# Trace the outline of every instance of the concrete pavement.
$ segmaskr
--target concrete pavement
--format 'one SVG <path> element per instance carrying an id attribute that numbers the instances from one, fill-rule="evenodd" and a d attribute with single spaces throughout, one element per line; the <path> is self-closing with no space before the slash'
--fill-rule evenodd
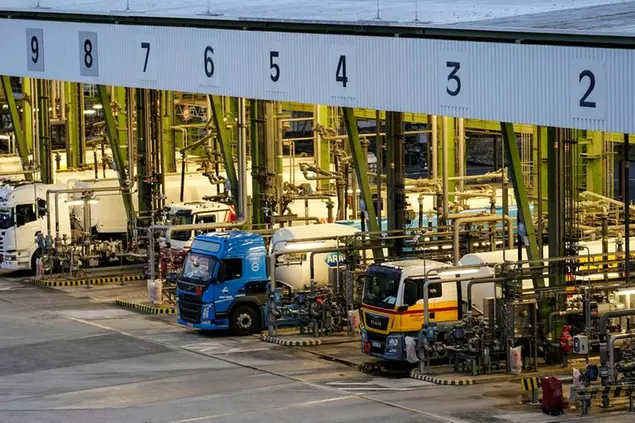
<path id="1" fill-rule="evenodd" d="M 606 413 L 594 406 L 589 419 L 578 419 L 572 411 L 559 418 L 542 415 L 538 408 L 519 403 L 520 391 L 518 384 L 479 385 L 460 387 L 444 387 L 410 379 L 384 378 L 360 373 L 346 365 L 328 361 L 308 352 L 263 342 L 256 337 L 243 338 L 202 334 L 176 326 L 168 319 L 147 317 L 92 300 L 80 287 L 71 292 L 41 288 L 4 277 L 0 281 L 0 401 L 0 422 L 12 423 L 53 422 L 76 423 L 97 422 L 163 423 L 268 421 L 313 423 L 322 422 L 511 422 L 515 423 L 565 421 L 624 422 L 632 420 L 621 405 Z"/>

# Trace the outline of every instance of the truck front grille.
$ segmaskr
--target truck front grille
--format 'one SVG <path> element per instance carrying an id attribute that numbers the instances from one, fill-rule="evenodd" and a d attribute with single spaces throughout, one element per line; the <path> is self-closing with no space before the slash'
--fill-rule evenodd
<path id="1" fill-rule="evenodd" d="M 178 300 L 179 312 L 179 317 L 184 321 L 191 323 L 200 323 L 200 319 L 202 306 L 202 301 L 201 297 L 192 295 L 187 295 L 179 294 Z"/>

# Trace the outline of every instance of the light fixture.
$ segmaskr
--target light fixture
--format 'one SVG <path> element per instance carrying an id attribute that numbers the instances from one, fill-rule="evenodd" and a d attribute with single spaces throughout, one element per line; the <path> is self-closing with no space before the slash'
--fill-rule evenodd
<path id="1" fill-rule="evenodd" d="M 324 247 L 325 246 L 325 242 L 293 242 L 295 243 L 291 243 L 285 244 L 285 250 L 295 251 L 300 250 L 309 250 L 317 248 Z"/>
<path id="2" fill-rule="evenodd" d="M 81 200 L 74 200 L 68 201 L 66 202 L 68 206 L 74 206 L 83 205 L 86 203 L 90 204 L 91 205 L 98 204 L 99 201 L 96 199 L 92 199 L 87 201 Z"/>
<path id="3" fill-rule="evenodd" d="M 2 107 L 2 109 L 6 110 L 10 107 L 6 104 L 3 104 Z"/>
<path id="4" fill-rule="evenodd" d="M 95 110 L 99 110 L 103 109 L 103 106 L 102 105 L 97 103 L 98 104 L 93 104 L 92 108 Z"/>
<path id="5" fill-rule="evenodd" d="M 473 268 L 471 269 L 460 269 L 444 271 L 441 271 L 436 274 L 439 276 L 448 275 L 452 276 L 461 275 L 466 275 L 470 274 L 479 273 L 480 269 Z"/>
<path id="6" fill-rule="evenodd" d="M 95 115 L 97 113 L 96 110 L 84 110 L 84 115 Z"/>

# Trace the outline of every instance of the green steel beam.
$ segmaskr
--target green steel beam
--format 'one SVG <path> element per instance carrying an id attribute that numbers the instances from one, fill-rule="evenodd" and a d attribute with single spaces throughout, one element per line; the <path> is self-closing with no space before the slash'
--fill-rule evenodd
<path id="1" fill-rule="evenodd" d="M 251 140 L 251 164 L 252 186 L 252 223 L 257 226 L 261 225 L 265 223 L 265 218 L 263 208 L 263 201 L 262 194 L 264 190 L 263 183 L 266 177 L 263 157 L 265 142 L 265 122 L 264 101 L 260 100 L 250 100 L 251 120 L 251 126 L 250 130 Z"/>
<path id="2" fill-rule="evenodd" d="M 565 209 L 564 180 L 564 146 L 557 136 L 557 130 L 553 127 L 547 127 L 547 137 L 548 163 L 548 229 L 549 257 L 553 258 L 565 256 L 565 245 L 564 241 L 565 235 L 564 229 Z M 553 271 L 550 272 L 550 286 L 560 286 L 564 285 L 564 270 L 561 264 L 555 263 Z"/>
<path id="3" fill-rule="evenodd" d="M 38 121 L 39 143 L 39 154 L 40 176 L 41 181 L 46 184 L 53 184 L 52 165 L 51 131 L 50 122 L 50 114 L 49 110 L 50 104 L 50 85 L 49 81 L 43 80 L 38 80 Z"/>
<path id="4" fill-rule="evenodd" d="M 97 85 L 98 93 L 101 100 L 109 143 L 111 151 L 118 175 L 120 186 L 122 189 L 122 196 L 128 223 L 128 236 L 132 238 L 132 231 L 135 225 L 135 213 L 131 194 L 129 188 L 129 183 L 124 160 L 120 147 L 116 122 L 112 112 L 109 93 L 107 87 L 102 85 Z"/>
<path id="5" fill-rule="evenodd" d="M 501 122 L 500 125 L 504 143 L 510 179 L 512 183 L 518 209 L 518 221 L 524 223 L 526 231 L 527 246 L 526 244 L 527 255 L 530 260 L 537 260 L 541 259 L 538 249 L 537 241 L 530 209 L 529 199 L 527 193 L 521 163 L 517 140 L 512 123 Z M 539 288 L 544 287 L 544 278 L 534 278 L 534 288 Z"/>
<path id="6" fill-rule="evenodd" d="M 137 179 L 138 201 L 138 210 L 139 220 L 143 220 L 144 224 L 149 223 L 151 219 L 152 201 L 152 186 L 148 181 L 149 173 L 148 168 L 151 161 L 149 154 L 150 149 L 147 143 L 151 143 L 150 128 L 150 94 L 148 90 L 144 89 L 136 89 L 136 118 L 137 124 L 136 128 L 137 140 Z"/>
<path id="7" fill-rule="evenodd" d="M 602 173 L 604 150 L 604 136 L 603 132 L 591 131 L 587 133 L 588 141 L 586 155 L 586 189 L 595 193 L 603 194 L 603 177 Z"/>
<path id="8" fill-rule="evenodd" d="M 352 156 L 354 166 L 360 190 L 361 197 L 365 202 L 368 219 L 368 227 L 371 232 L 379 232 L 381 229 L 378 223 L 375 211 L 373 206 L 372 193 L 370 189 L 368 174 L 368 168 L 367 157 L 364 155 L 360 140 L 357 123 L 354 113 L 353 108 L 343 108 L 343 115 L 348 137 L 348 141 Z M 373 252 L 375 259 L 383 258 L 383 252 L 381 248 L 376 248 Z"/>
<path id="9" fill-rule="evenodd" d="M 323 139 L 319 133 L 316 133 L 316 147 L 318 155 L 314 154 L 314 156 L 318 161 L 316 165 L 325 170 L 329 170 L 330 164 L 330 156 L 329 141 Z M 316 105 L 313 111 L 314 115 L 314 124 L 319 124 L 325 127 L 329 127 L 329 107 L 322 105 Z M 327 180 L 322 180 L 318 181 L 318 188 L 325 190 L 329 189 L 330 182 Z"/>
<path id="10" fill-rule="evenodd" d="M 465 127 L 467 132 L 491 132 L 498 133 L 500 130 L 499 122 L 474 119 L 465 119 Z M 283 109 L 289 111 L 312 112 L 314 107 L 309 104 L 286 102 L 281 103 Z M 403 121 L 406 123 L 414 123 L 427 124 L 429 115 L 416 113 L 407 113 L 403 113 Z M 372 109 L 368 109 L 354 108 L 355 117 L 359 120 L 375 120 L 376 116 L 376 111 Z M 523 124 L 514 124 L 515 133 L 520 133 L 531 134 L 533 130 L 533 125 Z M 380 119 L 386 120 L 386 112 L 380 111 Z M 615 140 L 622 136 L 622 134 L 615 134 Z M 620 138 L 619 142 L 623 142 Z"/>
<path id="11" fill-rule="evenodd" d="M 32 90 L 32 78 L 23 78 L 22 83 L 22 92 L 23 96 L 22 107 L 22 117 L 23 119 L 22 126 L 24 133 L 24 137 L 28 151 L 33 153 L 33 108 L 32 103 L 33 99 Z"/>
<path id="12" fill-rule="evenodd" d="M 14 131 L 18 151 L 22 165 L 23 170 L 27 170 L 30 162 L 29 159 L 29 153 L 25 137 L 15 99 L 12 89 L 9 76 L 2 76 L 1 78 L 2 88 L 7 101 Z M 25 174 L 25 180 L 32 180 L 32 174 Z"/>
<path id="13" fill-rule="evenodd" d="M 405 192 L 404 177 L 405 141 L 403 119 L 403 115 L 398 112 L 388 112 L 386 116 L 387 135 L 386 140 L 387 176 L 387 208 L 388 230 L 403 230 L 405 226 Z M 393 249 L 392 256 L 400 256 L 403 249 L 403 240 L 399 239 L 395 241 L 395 248 Z"/>
<path id="14" fill-rule="evenodd" d="M 77 154 L 80 168 L 86 164 L 86 132 L 87 134 L 84 110 L 85 110 L 85 106 L 84 83 L 78 83 L 73 85 L 77 96 L 78 136 L 78 147 Z"/>
<path id="15" fill-rule="evenodd" d="M 456 142 L 455 118 L 443 116 L 438 120 L 441 131 L 441 137 L 446 136 L 447 138 L 447 146 L 448 150 L 447 154 L 448 160 L 448 178 L 454 177 L 456 174 L 456 156 L 455 152 Z M 443 142 L 438 142 L 438 152 L 437 154 L 439 175 L 442 175 L 443 163 Z M 456 183 L 453 181 L 448 181 L 448 192 L 454 192 Z M 450 195 L 448 198 L 450 202 L 454 201 L 454 196 Z"/>
<path id="16" fill-rule="evenodd" d="M 127 118 L 126 101 L 126 87 L 114 87 L 114 97 L 117 109 L 115 115 L 117 119 L 118 137 L 123 157 L 128 157 L 128 145 L 127 141 L 128 137 Z"/>
<path id="17" fill-rule="evenodd" d="M 165 173 L 172 173 L 176 172 L 176 155 L 175 135 L 172 127 L 174 124 L 174 95 L 172 91 L 162 91 L 161 94 L 162 98 L 161 102 L 162 112 L 161 116 L 162 120 L 162 128 L 164 145 L 162 149 L 163 155 L 163 164 Z"/>
<path id="18" fill-rule="evenodd" d="M 79 142 L 79 131 L 78 100 L 76 83 L 68 82 L 64 82 L 64 87 L 66 102 L 66 142 L 67 164 L 67 169 L 78 169 L 80 165 L 79 155 L 80 151 Z"/>
<path id="19" fill-rule="evenodd" d="M 230 143 L 230 133 L 227 129 L 224 117 L 222 98 L 221 96 L 210 96 L 210 103 L 212 106 L 212 113 L 218 141 L 220 146 L 226 172 L 228 180 L 230 181 L 232 198 L 235 203 L 238 201 L 238 187 L 237 176 Z"/>

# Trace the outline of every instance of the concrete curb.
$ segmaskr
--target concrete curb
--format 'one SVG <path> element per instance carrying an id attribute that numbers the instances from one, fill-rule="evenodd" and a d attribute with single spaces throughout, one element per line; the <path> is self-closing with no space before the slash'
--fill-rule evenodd
<path id="1" fill-rule="evenodd" d="M 148 314 L 159 314 L 172 315 L 177 313 L 174 307 L 163 307 L 151 306 L 134 302 L 127 301 L 120 299 L 116 299 L 115 304 L 121 307 Z"/>
<path id="2" fill-rule="evenodd" d="M 276 344 L 286 346 L 294 346 L 298 347 L 309 346 L 317 346 L 322 344 L 322 340 L 317 339 L 315 340 L 294 340 L 284 339 L 280 337 L 275 337 L 277 336 L 272 337 L 266 334 L 262 334 L 261 339 L 262 341 Z"/>
<path id="3" fill-rule="evenodd" d="M 444 379 L 432 376 L 419 373 L 417 370 L 413 369 L 410 374 L 411 378 L 427 382 L 433 383 L 437 385 L 449 386 L 453 386 L 474 385 L 475 381 L 472 379 Z"/>
<path id="4" fill-rule="evenodd" d="M 113 283 L 117 283 L 141 280 L 144 279 L 144 275 L 138 274 L 136 275 L 131 275 L 107 277 L 99 277 L 76 279 L 64 279 L 60 280 L 48 279 L 50 280 L 32 278 L 28 280 L 29 282 L 37 285 L 51 288 L 54 287 L 68 287 L 88 285 L 100 285 Z"/>

